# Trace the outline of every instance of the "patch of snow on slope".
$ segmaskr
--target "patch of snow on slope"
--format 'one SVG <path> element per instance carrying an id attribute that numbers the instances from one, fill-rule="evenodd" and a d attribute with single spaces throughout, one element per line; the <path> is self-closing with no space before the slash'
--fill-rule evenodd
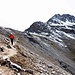
<path id="1" fill-rule="evenodd" d="M 75 37 L 73 37 L 73 35 L 66 33 L 65 32 L 56 30 L 56 32 L 57 32 L 66 36 L 72 39 L 75 39 Z"/>
<path id="2" fill-rule="evenodd" d="M 44 35 L 48 35 L 48 33 L 43 32 L 40 34 Z"/>
<path id="3" fill-rule="evenodd" d="M 75 25 L 75 23 L 72 23 L 68 21 L 66 21 L 66 23 L 65 21 L 63 25 L 68 29 L 73 29 L 67 26 L 71 26 Z"/>
<path id="4" fill-rule="evenodd" d="M 30 32 L 30 34 L 38 36 L 47 37 L 44 35 L 40 34 L 33 32 L 35 33 Z"/>
<path id="5" fill-rule="evenodd" d="M 67 25 L 67 26 L 71 26 L 75 25 L 75 23 L 71 22 L 69 22 L 68 20 L 65 22 L 63 23 Z"/>
<path id="6" fill-rule="evenodd" d="M 54 36 L 57 37 L 61 38 L 61 37 L 57 31 L 58 30 L 54 31 L 51 31 Z M 61 39 L 61 41 L 62 41 L 62 40 Z"/>
<path id="7" fill-rule="evenodd" d="M 7 56 L 3 56 L 4 61 L 5 59 L 9 59 L 9 57 Z"/>
<path id="8" fill-rule="evenodd" d="M 67 47 L 63 42 L 61 39 L 56 36 L 57 35 L 55 32 L 56 35 L 52 34 L 49 35 L 51 36 L 46 36 L 41 34 L 35 33 L 29 33 L 31 34 L 44 37 L 56 43 L 61 46 Z M 44 43 L 47 47 L 49 45 L 45 43 Z M 61 37 L 61 36 L 60 35 L 60 37 Z M 35 36 L 35 38 L 36 38 L 36 37 Z"/>
<path id="9" fill-rule="evenodd" d="M 56 30 L 56 32 L 57 32 L 68 37 L 68 38 L 75 39 L 75 38 L 72 34 L 64 33 L 66 32 Z"/>
<path id="10" fill-rule="evenodd" d="M 21 69 L 21 66 L 18 65 L 10 61 L 12 65 L 13 65 Z"/>
<path id="11" fill-rule="evenodd" d="M 63 41 L 61 41 L 61 39 L 58 38 L 58 37 L 55 37 L 56 38 L 49 36 L 49 39 L 54 42 L 57 43 L 59 45 L 64 47 L 67 47 Z M 60 41 L 59 41 L 60 40 Z"/>
<path id="12" fill-rule="evenodd" d="M 63 33 L 63 34 L 72 39 L 75 39 L 75 37 L 71 36 L 71 35 L 64 32 Z"/>
<path id="13" fill-rule="evenodd" d="M 59 22 L 57 23 L 50 23 L 52 27 L 53 26 L 65 26 L 63 25 L 64 23 L 64 22 L 56 18 L 57 19 L 53 19 L 53 21 Z M 58 25 L 58 23 L 59 23 L 59 24 Z"/>
<path id="14" fill-rule="evenodd" d="M 49 24 L 48 26 L 47 26 L 50 31 L 51 29 L 50 25 Z"/>
<path id="15" fill-rule="evenodd" d="M 64 26 L 68 29 L 73 29 L 67 26 L 71 26 L 75 25 L 75 23 L 71 22 L 70 23 L 67 19 L 66 22 L 64 22 L 58 19 L 53 19 L 53 21 L 55 21 L 59 22 L 59 24 L 57 23 L 50 23 L 52 22 L 48 23 L 52 25 L 50 26 Z"/>

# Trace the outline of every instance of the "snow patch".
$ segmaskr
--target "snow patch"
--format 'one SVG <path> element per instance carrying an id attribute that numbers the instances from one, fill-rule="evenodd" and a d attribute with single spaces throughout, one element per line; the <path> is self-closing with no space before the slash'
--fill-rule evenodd
<path id="1" fill-rule="evenodd" d="M 44 37 L 56 43 L 61 46 L 66 47 L 67 47 L 64 43 L 59 37 L 62 37 L 57 33 L 61 32 L 57 30 L 55 31 L 57 32 L 51 31 L 53 33 L 49 35 L 51 36 L 47 36 L 42 34 L 34 33 L 29 33 L 31 34 Z M 47 46 L 49 45 L 44 42 L 43 43 L 43 44 Z"/>
<path id="2" fill-rule="evenodd" d="M 44 35 L 48 35 L 48 33 L 43 32 L 40 34 Z"/>
<path id="3" fill-rule="evenodd" d="M 18 75 L 21 75 L 19 72 Z"/>
<path id="4" fill-rule="evenodd" d="M 63 34 L 72 39 L 75 39 L 75 37 L 71 36 L 71 35 L 64 32 L 63 33 Z"/>
<path id="5" fill-rule="evenodd" d="M 70 22 L 67 19 L 66 22 L 64 22 L 58 19 L 57 18 L 53 19 L 53 21 L 59 22 L 58 23 L 52 23 L 52 22 L 49 22 L 49 23 L 51 26 L 65 26 L 66 28 L 68 28 L 68 29 L 72 29 L 69 27 L 68 26 L 72 26 L 75 25 L 75 23 L 72 22 Z M 59 24 L 58 24 L 59 23 Z"/>
<path id="6" fill-rule="evenodd" d="M 66 36 L 72 39 L 75 39 L 75 36 L 74 38 L 72 34 L 64 33 L 66 32 L 56 30 L 56 32 L 57 32 Z"/>
<path id="7" fill-rule="evenodd" d="M 18 65 L 10 61 L 12 65 L 14 65 L 19 68 L 21 69 L 21 66 Z"/>
<path id="8" fill-rule="evenodd" d="M 7 56 L 3 56 L 4 61 L 5 59 L 9 59 L 9 57 Z"/>

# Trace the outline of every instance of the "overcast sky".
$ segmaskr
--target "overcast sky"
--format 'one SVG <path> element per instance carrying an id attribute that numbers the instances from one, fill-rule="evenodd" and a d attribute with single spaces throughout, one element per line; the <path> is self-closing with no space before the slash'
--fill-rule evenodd
<path id="1" fill-rule="evenodd" d="M 23 31 L 29 27 L 32 23 L 36 21 L 40 21 L 45 22 L 54 15 L 57 14 L 70 14 L 75 16 L 75 0 L 0 0 L 0 26 L 4 27 L 8 27 L 18 30 Z"/>

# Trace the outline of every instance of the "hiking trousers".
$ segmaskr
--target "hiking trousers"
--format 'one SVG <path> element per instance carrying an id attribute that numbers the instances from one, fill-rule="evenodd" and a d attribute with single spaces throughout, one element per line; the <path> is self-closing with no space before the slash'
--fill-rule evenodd
<path id="1" fill-rule="evenodd" d="M 11 43 L 13 46 L 13 39 L 11 39 Z"/>

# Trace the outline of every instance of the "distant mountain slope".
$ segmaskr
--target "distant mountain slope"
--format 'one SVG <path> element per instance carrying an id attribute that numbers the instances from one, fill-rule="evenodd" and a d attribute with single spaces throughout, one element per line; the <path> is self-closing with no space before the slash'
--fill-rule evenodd
<path id="1" fill-rule="evenodd" d="M 33 43 L 34 47 L 38 48 L 38 45 L 35 44 L 39 44 L 39 47 L 43 48 L 42 51 L 44 51 L 48 53 L 48 56 L 49 54 L 51 58 L 52 56 L 57 62 L 57 59 L 59 63 L 61 61 L 63 62 L 67 65 L 66 67 L 68 71 L 73 72 L 71 73 L 75 74 L 74 70 L 75 72 L 75 17 L 71 15 L 67 14 L 59 15 L 61 14 L 56 14 L 46 22 L 45 23 L 38 21 L 39 22 L 34 22 L 28 29 L 23 32 L 28 34 L 27 35 L 30 41 Z"/>

